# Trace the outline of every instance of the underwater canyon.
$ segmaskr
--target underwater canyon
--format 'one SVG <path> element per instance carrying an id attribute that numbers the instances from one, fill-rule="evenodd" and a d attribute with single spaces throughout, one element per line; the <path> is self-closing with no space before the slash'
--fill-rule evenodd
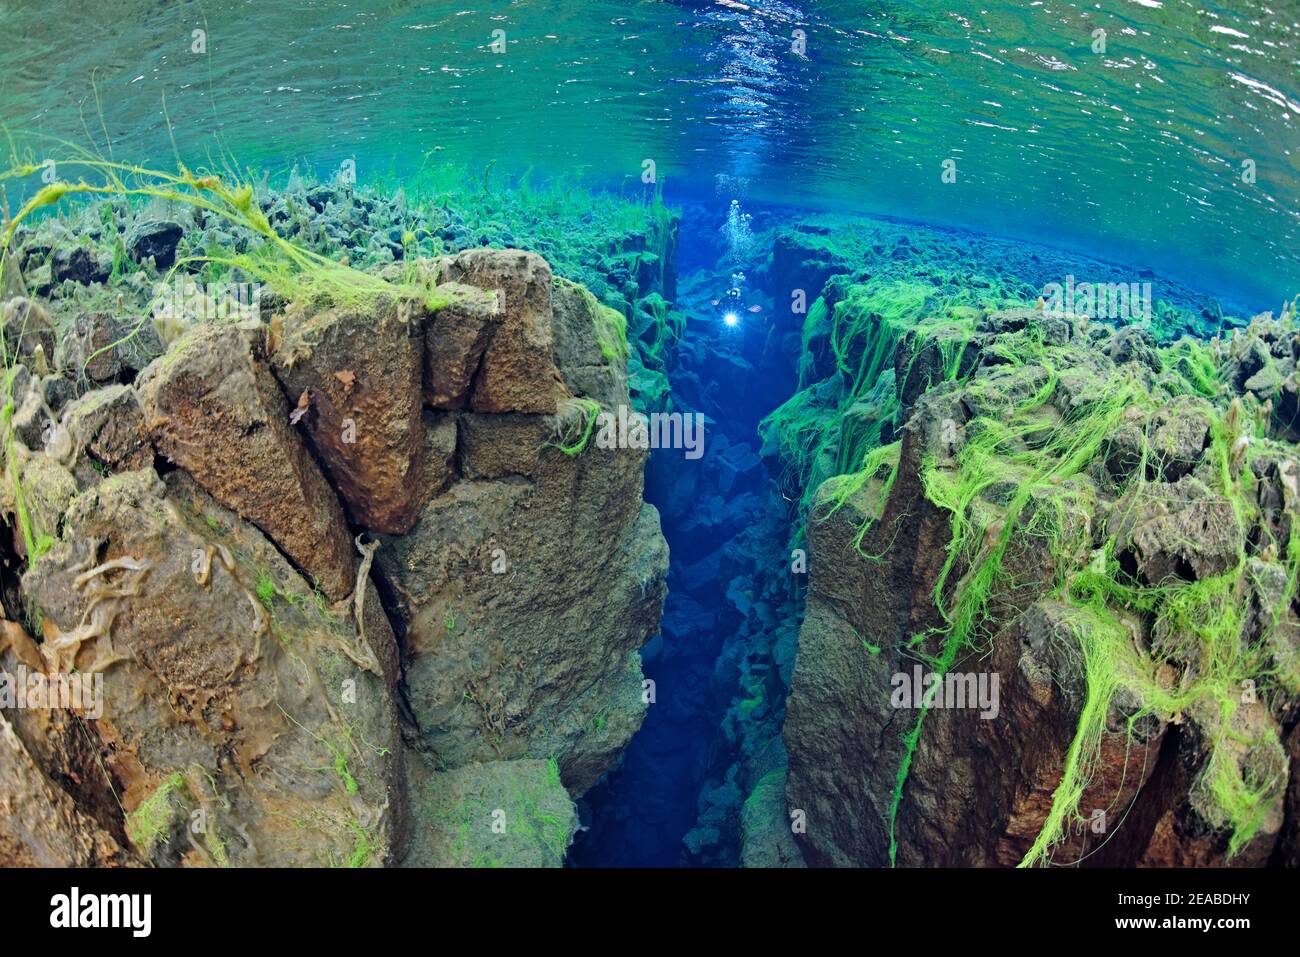
<path id="1" fill-rule="evenodd" d="M 312 71 L 241 78 L 257 37 L 228 8 L 192 9 L 129 21 L 196 54 L 184 84 L 177 51 L 110 49 L 83 125 L 42 97 L 39 66 L 14 63 L 1 95 L 9 127 L 0 264 L 5 395 L 0 493 L 0 865 L 60 867 L 1297 867 L 1300 853 L 1300 322 L 1294 92 L 1262 53 L 1259 80 L 1195 85 L 1222 37 L 1182 4 L 1029 13 L 1000 6 L 981 24 L 884 5 L 857 21 L 843 5 L 593 4 L 596 12 L 528 1 L 493 16 L 440 4 L 362 4 L 350 15 L 308 5 L 316 28 L 296 35 Z M 1060 90 L 1015 98 L 1060 73 L 1086 103 L 1153 131 L 1109 142 L 1090 121 L 1062 131 Z M 390 46 L 396 86 L 325 52 L 328 31 Z M 944 61 L 957 38 L 1016 67 L 987 90 Z M 902 76 L 922 77 L 975 120 L 956 135 L 942 113 L 904 98 Z M 1253 17 L 1292 58 L 1300 18 L 1244 6 L 1236 30 Z M 637 63 L 606 97 L 566 89 L 617 63 Z M 1239 175 L 1243 130 L 1255 123 L 1262 197 Z M 713 52 L 688 66 L 666 37 L 690 24 Z M 1151 178 L 1200 123 L 1216 141 L 1180 153 L 1156 199 Z M 615 105 L 632 89 L 673 115 L 661 140 L 642 106 Z M 415 51 L 463 40 L 472 68 Z M 89 57 L 18 21 L 45 54 Z M 1109 65 L 1089 66 L 1096 23 L 1109 29 Z M 1177 57 L 1158 40 L 1187 28 L 1202 42 Z M 1159 75 L 1199 90 L 1182 115 Z M 663 91 L 667 63 L 691 80 L 677 97 Z M 706 93 L 715 67 L 733 95 L 720 106 Z M 1026 24 L 1041 14 L 1042 51 L 1026 53 Z M 856 95 L 897 109 L 854 119 Z M 122 93 L 139 77 L 169 104 Z M 353 96 L 375 99 L 364 119 L 343 106 Z M 1021 123 L 1044 136 L 1006 145 Z M 1130 67 L 1148 86 L 1116 86 Z M 832 134 L 864 140 L 841 154 Z"/>

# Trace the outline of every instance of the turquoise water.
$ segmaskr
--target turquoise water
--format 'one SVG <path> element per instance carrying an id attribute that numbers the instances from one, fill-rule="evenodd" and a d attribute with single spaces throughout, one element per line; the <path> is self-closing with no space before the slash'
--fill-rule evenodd
<path id="1" fill-rule="evenodd" d="M 584 179 L 615 188 L 639 189 L 645 160 L 652 160 L 669 198 L 717 195 L 820 208 L 872 211 L 1014 236 L 1153 269 L 1207 291 L 1265 309 L 1300 290 L 1300 7 L 1295 2 L 1135 0 L 1097 2 L 875 3 L 461 2 L 191 2 L 6 0 L 0 8 L 0 115 L 11 132 L 58 137 L 156 166 L 177 152 L 190 164 L 226 151 L 247 165 L 278 169 L 294 161 L 327 170 L 353 158 L 360 179 L 409 174 L 434 161 Z M 956 183 L 941 182 L 945 160 L 955 161 Z M 1254 162 L 1254 183 L 1242 181 L 1247 160 Z M 793 51 L 800 30 L 805 53 Z"/>
<path id="2" fill-rule="evenodd" d="M 50 180 L 102 176 L 111 163 L 200 171 L 189 206 L 219 195 L 208 172 L 241 184 L 223 197 L 229 211 L 261 209 L 282 237 L 369 274 L 419 276 L 418 258 L 480 246 L 516 246 L 542 253 L 558 276 L 579 281 L 626 320 L 630 403 L 645 411 L 686 410 L 708 418 L 707 454 L 699 460 L 656 449 L 637 489 L 656 510 L 669 555 L 666 604 L 640 660 L 660 696 L 599 783 L 577 794 L 582 825 L 564 859 L 571 865 L 766 866 L 801 853 L 761 831 L 786 832 L 786 741 L 782 734 L 809 586 L 789 560 L 812 539 L 814 496 L 836 476 L 872 481 L 886 449 L 900 462 L 905 390 L 917 354 L 896 367 L 900 329 L 934 331 L 923 319 L 952 319 L 967 337 L 936 346 L 954 382 L 980 310 L 1032 305 L 1049 282 L 1151 283 L 1158 308 L 1143 320 L 1150 335 L 1211 337 L 1300 293 L 1300 0 L 1209 5 L 1173 0 L 990 3 L 957 8 L 936 3 L 543 2 L 192 2 L 0 3 L 0 118 L 9 137 L 0 179 L 8 215 Z M 171 266 L 212 282 L 281 279 L 276 296 L 302 293 L 240 229 L 175 209 L 171 181 L 136 170 L 121 177 L 150 187 L 76 214 L 78 191 L 25 220 L 13 273 L 77 336 L 95 301 L 125 317 L 132 297 Z M 1226 416 L 1272 415 L 1288 437 L 1297 431 L 1290 346 L 1252 352 L 1243 339 L 1185 353 L 1179 362 L 1219 355 L 1234 392 L 1273 389 L 1272 414 L 1250 398 Z M 412 623 L 389 583 L 379 597 L 399 631 Z M 603 353 L 620 352 L 607 320 L 597 328 Z M 421 678 L 405 661 L 403 701 Z M 581 726 L 602 734 L 608 708 Z M 425 652 L 400 634 L 412 662 Z"/>

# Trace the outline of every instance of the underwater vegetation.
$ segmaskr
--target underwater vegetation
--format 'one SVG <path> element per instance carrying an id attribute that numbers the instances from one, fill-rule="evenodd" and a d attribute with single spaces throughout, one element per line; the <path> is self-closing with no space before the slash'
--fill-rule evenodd
<path id="1" fill-rule="evenodd" d="M 393 193 L 292 177 L 281 188 L 234 171 L 168 173 L 86 157 L 59 164 L 85 176 L 36 189 L 5 222 L 6 507 L 21 575 L 3 591 L 13 621 L 6 654 L 105 671 L 111 692 L 161 682 L 188 710 L 204 695 L 240 708 L 267 669 L 289 667 L 307 696 L 280 701 L 248 730 L 295 742 L 288 759 L 332 784 L 271 818 L 315 838 L 289 845 L 279 824 L 253 831 L 233 808 L 272 798 L 219 754 L 197 743 L 184 766 L 152 756 L 157 716 L 109 709 L 134 767 L 99 767 L 61 812 L 91 839 L 40 852 L 90 864 L 141 854 L 156 862 L 511 865 L 564 863 L 582 815 L 610 832 L 579 844 L 582 863 L 650 852 L 618 824 L 621 787 L 642 787 L 683 729 L 647 720 L 641 657 L 656 676 L 674 658 L 636 652 L 656 632 L 669 580 L 661 647 L 699 646 L 684 674 L 716 671 L 714 688 L 687 718 L 702 743 L 666 828 L 698 863 L 826 864 L 1266 861 L 1282 848 L 1289 763 L 1285 734 L 1300 687 L 1297 614 L 1295 306 L 1245 322 L 1176 284 L 1159 284 L 1151 321 L 1118 323 L 1057 315 L 1037 296 L 1041 250 L 997 268 L 980 239 L 869 220 L 721 216 L 717 275 L 675 276 L 679 216 L 661 202 L 549 188 L 414 184 Z M 682 504 L 683 465 L 652 467 L 647 496 L 663 503 L 666 536 L 687 563 L 726 560 L 732 576 L 720 593 L 670 573 L 657 511 L 641 502 L 641 458 L 594 448 L 596 417 L 621 405 L 727 414 L 708 378 L 746 377 L 755 362 L 772 383 L 734 425 L 719 424 L 695 489 L 718 503 L 713 520 Z M 1004 675 L 1003 773 L 982 781 L 974 810 L 955 811 L 934 777 L 946 751 L 989 747 L 977 716 L 924 705 L 902 716 L 889 712 L 889 675 L 919 665 L 941 683 L 979 664 Z M 171 662 L 147 614 L 178 575 L 191 585 L 166 603 L 201 636 L 213 600 L 228 608 L 217 620 L 249 637 L 232 664 Z M 810 304 L 752 342 L 710 314 L 709 296 L 745 271 L 763 313 L 763 287 L 822 283 Z M 864 794 L 863 819 L 828 843 L 785 826 L 787 805 L 832 814 L 824 801 L 845 789 Z M 869 733 L 824 756 L 820 724 L 845 715 Z M 563 647 L 571 684 L 557 687 L 532 671 Z M 187 840 L 174 822 L 201 809 L 214 823 L 205 840 Z M 555 261 L 508 248 L 561 221 L 566 234 L 535 240 Z M 353 717 L 346 688 L 371 682 L 377 705 Z M 622 593 L 629 614 L 607 618 L 583 604 Z M 603 591 L 593 592 L 581 569 L 610 550 Z M 981 836 L 933 842 L 960 824 Z M 258 294 L 213 301 L 223 284 Z M 13 167 L 9 180 L 39 175 L 31 163 Z M 632 740 L 625 768 L 601 780 Z M 498 812 L 527 826 L 498 829 Z M 584 655 L 564 637 L 587 635 Z"/>
<path id="2" fill-rule="evenodd" d="M 1048 805 L 1035 832 L 983 836 L 966 863 L 1019 855 L 1019 864 L 1072 863 L 1104 849 L 1111 832 L 1086 845 L 1092 813 L 1124 817 L 1141 805 L 1161 738 L 1196 739 L 1186 806 L 1161 809 L 1199 819 L 1205 846 L 1179 849 L 1164 862 L 1203 863 L 1252 849 L 1256 863 L 1268 858 L 1281 823 L 1288 762 L 1281 731 L 1295 706 L 1297 547 L 1292 533 L 1296 455 L 1284 419 L 1275 417 L 1281 370 L 1293 362 L 1294 306 L 1205 344 L 1187 338 L 1164 348 L 1140 328 L 1066 322 L 1033 307 L 897 324 L 900 304 L 916 303 L 925 290 L 850 288 L 842 303 L 872 302 L 870 310 L 836 312 L 827 345 L 846 384 L 892 360 L 883 404 L 904 423 L 886 436 L 848 430 L 845 415 L 825 419 L 838 434 L 804 446 L 854 450 L 849 469 L 832 462 L 809 508 L 815 592 L 835 596 L 845 585 L 817 583 L 818 551 L 846 548 L 867 564 L 891 568 L 920 536 L 935 553 L 911 571 L 912 603 L 928 595 L 929 610 L 912 605 L 911 622 L 929 626 L 895 631 L 850 608 L 830 612 L 861 639 L 869 671 L 915 661 L 939 679 L 976 664 L 1014 661 L 1014 637 L 1028 632 L 1026 654 L 1013 669 L 1048 711 L 1064 709 L 1073 730 L 1053 745 L 1060 762 Z M 894 764 L 893 782 L 878 804 L 889 828 L 873 851 L 819 847 L 818 854 L 867 854 L 859 862 L 944 859 L 956 849 L 905 846 L 936 814 L 930 782 L 917 783 L 936 712 L 922 706 L 892 747 L 862 759 L 878 779 Z M 817 689 L 802 703 L 800 670 L 816 675 L 824 665 L 802 657 L 796 670 L 785 740 L 793 758 L 815 722 L 806 709 L 830 704 Z M 995 780 L 1013 819 L 1028 784 Z M 867 315 L 858 351 L 846 353 L 837 332 L 854 328 Z M 926 794 L 919 818 L 909 818 L 909 796 L 920 786 Z M 1128 849 L 1131 862 L 1156 852 L 1139 844 Z M 795 474 L 811 474 L 808 458 L 792 459 Z M 791 790 L 810 787 L 805 767 Z M 1266 355 L 1259 367 L 1241 362 L 1253 354 Z M 818 542 L 822 522 L 839 526 Z M 947 748 L 954 730 L 935 732 Z M 1025 735 L 1044 734 L 1026 719 Z"/>
<path id="3" fill-rule="evenodd" d="M 683 728 L 647 720 L 641 658 L 656 676 L 681 653 L 637 653 L 657 632 L 668 578 L 662 648 L 698 647 L 682 675 L 715 672 L 713 688 L 685 718 L 701 743 L 655 846 L 704 864 L 898 863 L 1261 862 L 1286 851 L 1287 732 L 1300 688 L 1295 444 L 1297 332 L 1294 302 L 1246 322 L 1180 286 L 1158 281 L 1151 320 L 1117 323 L 1056 314 L 1034 290 L 1059 267 L 1037 251 L 1002 262 L 977 238 L 884 222 L 720 212 L 718 265 L 678 284 L 679 215 L 661 202 L 521 184 L 499 193 L 453 172 L 389 192 L 292 176 L 279 188 L 246 173 L 165 172 L 83 156 L 59 163 L 84 175 L 35 189 L 4 223 L 5 502 L 19 576 L 5 584 L 9 656 L 105 672 L 116 737 L 133 766 L 96 767 L 87 788 L 52 804 L 82 839 L 39 852 L 85 863 L 117 861 L 497 866 L 564 863 L 581 815 L 610 831 L 579 844 L 582 863 L 650 852 L 623 828 L 621 787 L 643 787 Z M 694 491 L 717 503 L 712 520 L 682 504 L 683 465 L 652 467 L 646 496 L 663 503 L 666 536 L 686 564 L 726 559 L 731 577 L 718 593 L 670 573 L 657 510 L 641 502 L 643 458 L 595 448 L 595 423 L 602 410 L 700 408 L 722 421 L 725 395 L 757 366 L 771 382 L 734 424 L 719 424 Z M 917 665 L 942 682 L 977 665 L 1004 675 L 1001 773 L 981 780 L 975 807 L 959 812 L 935 776 L 946 752 L 990 747 L 978 716 L 924 704 L 909 715 L 890 712 L 889 676 Z M 235 736 L 195 746 L 181 767 L 149 743 L 207 698 L 243 709 L 265 673 L 288 667 L 299 689 Z M 294 742 L 285 760 L 321 777 L 320 790 L 253 829 L 234 808 L 275 799 L 224 757 L 254 733 Z M 217 622 L 248 637 L 232 662 L 172 660 L 151 617 L 164 602 L 201 637 Z M 763 288 L 822 284 L 803 312 L 729 332 L 708 298 L 743 275 L 750 317 L 769 309 Z M 788 830 L 786 807 L 830 814 L 829 794 L 863 793 L 862 818 L 832 840 Z M 158 681 L 184 709 L 167 721 L 111 703 Z M 822 723 L 845 717 L 868 733 L 824 755 Z M 188 840 L 174 823 L 199 810 L 213 818 L 204 840 Z M 358 679 L 376 700 L 360 717 L 347 710 Z M 567 686 L 534 670 L 562 653 Z M 624 616 L 589 607 L 608 593 L 624 595 Z M 583 570 L 595 559 L 606 584 L 594 592 Z M 27 162 L 6 177 L 29 181 L 42 167 Z M 522 237 L 552 259 L 509 248 Z M 603 780 L 632 740 L 626 767 Z M 216 289 L 257 290 L 218 301 Z"/>

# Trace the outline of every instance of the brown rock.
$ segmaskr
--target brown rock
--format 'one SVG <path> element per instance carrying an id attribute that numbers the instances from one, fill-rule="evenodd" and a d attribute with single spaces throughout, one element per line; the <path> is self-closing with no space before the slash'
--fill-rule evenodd
<path id="1" fill-rule="evenodd" d="M 45 614 L 42 653 L 62 669 L 103 676 L 103 715 L 89 726 L 99 738 L 126 811 L 125 832 L 138 855 L 156 865 L 229 864 L 236 866 L 378 864 L 397 854 L 404 834 L 404 772 L 394 704 L 381 656 L 393 639 L 366 612 L 379 608 L 372 588 L 363 615 L 368 619 L 365 634 L 358 629 L 352 602 L 330 605 L 318 600 L 307 583 L 260 531 L 223 508 L 180 471 L 169 474 L 166 485 L 149 470 L 114 475 L 79 496 L 69 508 L 61 539 L 24 574 L 23 591 Z M 196 810 L 206 813 L 206 830 L 197 834 L 188 827 Z"/>
<path id="2" fill-rule="evenodd" d="M 259 527 L 333 599 L 347 595 L 355 587 L 353 545 L 336 495 L 289 424 L 289 407 L 275 379 L 238 328 L 204 323 L 191 329 L 143 373 L 139 391 L 146 427 L 157 450 L 182 467 L 216 499 Z"/>
<path id="3" fill-rule="evenodd" d="M 70 404 L 64 413 L 63 424 L 72 438 L 74 447 L 85 452 L 111 471 L 127 471 L 153 465 L 153 449 L 145 432 L 143 416 L 135 391 L 130 386 L 114 385 L 88 393 Z"/>
<path id="4" fill-rule="evenodd" d="M 540 450 L 552 436 L 552 427 L 547 416 L 521 414 L 487 415 L 464 413 L 458 417 L 460 464 L 465 477 L 473 479 L 491 479 L 514 475 L 529 476 L 537 468 Z"/>
<path id="5" fill-rule="evenodd" d="M 97 762 L 98 756 L 85 747 L 85 734 L 76 716 L 61 708 L 17 708 L 0 715 L 0 867 L 98 867 L 127 863 L 128 856 L 119 843 L 120 823 L 115 826 L 111 815 L 117 812 L 110 782 Z M 0 621 L 0 664 L 6 681 L 16 681 L 23 675 L 47 674 L 37 646 L 16 622 Z M 93 693 L 93 682 L 84 686 Z"/>
<path id="6" fill-rule="evenodd" d="M 119 337 L 109 314 L 102 312 L 83 312 L 77 316 L 70 330 L 59 343 L 57 365 L 69 375 L 79 380 L 83 375 L 93 383 L 109 382 L 117 377 L 123 366 L 115 342 Z"/>
<path id="7" fill-rule="evenodd" d="M 283 318 L 281 344 L 271 357 L 272 369 L 292 401 L 308 395 L 307 411 L 300 422 L 354 523 L 387 534 L 408 532 L 418 513 L 419 456 L 422 444 L 421 409 L 421 366 L 424 330 L 424 306 L 414 301 L 383 298 L 369 308 L 341 307 L 313 313 L 292 307 Z"/>
<path id="8" fill-rule="evenodd" d="M 555 413 L 558 399 L 568 395 L 555 366 L 550 293 L 552 281 L 550 266 L 538 255 L 517 250 L 472 249 L 458 254 L 446 264 L 445 278 L 501 294 L 501 321 L 487 348 L 470 396 L 470 407 L 477 412 L 528 412 Z"/>
<path id="9" fill-rule="evenodd" d="M 438 294 L 452 301 L 432 315 L 426 325 L 423 386 L 425 403 L 436 409 L 462 409 L 467 404 L 474 377 L 479 371 L 484 354 L 501 321 L 501 313 L 496 293 L 460 283 L 446 283 L 438 288 Z"/>

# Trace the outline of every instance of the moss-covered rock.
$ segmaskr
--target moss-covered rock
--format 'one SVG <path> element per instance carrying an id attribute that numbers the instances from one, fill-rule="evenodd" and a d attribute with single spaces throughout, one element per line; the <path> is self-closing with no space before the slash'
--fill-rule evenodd
<path id="1" fill-rule="evenodd" d="M 527 759 L 478 763 L 448 771 L 429 770 L 418 757 L 411 758 L 413 812 L 421 824 L 414 837 L 410 853 L 403 863 L 408 867 L 491 867 L 534 868 L 563 866 L 567 849 L 578 824 L 576 810 L 561 782 L 557 763 L 553 760 Z"/>

